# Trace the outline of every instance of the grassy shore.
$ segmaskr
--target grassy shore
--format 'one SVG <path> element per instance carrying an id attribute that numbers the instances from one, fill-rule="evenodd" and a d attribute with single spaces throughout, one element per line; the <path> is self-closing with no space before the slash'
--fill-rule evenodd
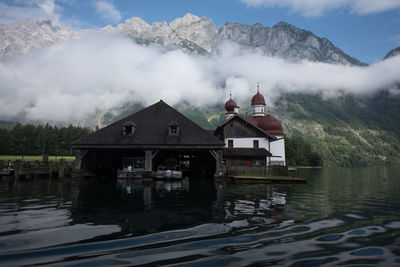
<path id="1" fill-rule="evenodd" d="M 62 156 L 49 155 L 48 158 L 49 162 L 51 160 L 54 162 L 58 162 L 63 158 L 68 162 L 70 163 L 74 161 L 75 160 L 75 156 L 66 156 L 60 157 Z M 0 155 L 0 160 L 2 160 L 6 162 L 9 160 L 13 162 L 16 160 L 22 160 L 22 155 Z M 33 162 L 37 160 L 40 161 L 42 161 L 42 155 L 24 155 L 23 157 L 23 161 L 28 162 Z"/>

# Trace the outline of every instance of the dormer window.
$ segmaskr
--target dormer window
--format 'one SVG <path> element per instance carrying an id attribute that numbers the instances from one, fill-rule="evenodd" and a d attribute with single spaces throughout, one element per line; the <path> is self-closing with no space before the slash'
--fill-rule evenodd
<path id="1" fill-rule="evenodd" d="M 133 135 L 135 133 L 136 127 L 135 123 L 132 121 L 128 121 L 124 123 L 123 128 L 123 134 L 126 135 Z"/>
<path id="2" fill-rule="evenodd" d="M 169 135 L 172 136 L 178 136 L 179 134 L 180 127 L 176 121 L 172 121 L 169 125 Z"/>

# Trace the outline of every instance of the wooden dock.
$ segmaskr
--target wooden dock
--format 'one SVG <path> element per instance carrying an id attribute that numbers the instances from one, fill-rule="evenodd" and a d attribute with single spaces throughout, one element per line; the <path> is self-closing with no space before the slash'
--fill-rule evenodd
<path id="1" fill-rule="evenodd" d="M 47 175 L 51 177 L 55 175 L 59 177 L 59 178 L 63 178 L 71 174 L 72 170 L 72 165 L 70 165 L 62 158 L 59 163 L 54 163 L 51 161 L 42 163 L 44 162 L 35 161 L 32 165 L 32 163 L 23 162 L 20 160 L 13 162 L 9 165 L 3 163 L 5 162 L 0 162 L 0 176 L 10 176 L 18 179 L 22 176 L 31 176 L 35 177 L 41 175 Z"/>

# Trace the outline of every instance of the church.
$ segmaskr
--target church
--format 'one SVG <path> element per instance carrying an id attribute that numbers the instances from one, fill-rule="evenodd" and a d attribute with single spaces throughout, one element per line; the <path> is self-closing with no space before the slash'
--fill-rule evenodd
<path id="1" fill-rule="evenodd" d="M 225 103 L 226 117 L 224 122 L 218 126 L 214 134 L 225 143 L 224 153 L 224 159 L 227 166 L 231 165 L 256 166 L 286 166 L 285 153 L 285 137 L 281 123 L 279 120 L 266 113 L 266 104 L 264 96 L 259 91 L 258 85 L 257 92 L 251 99 L 251 108 L 252 112 L 251 116 L 244 116 L 240 115 L 238 106 L 231 96 L 229 100 Z"/>

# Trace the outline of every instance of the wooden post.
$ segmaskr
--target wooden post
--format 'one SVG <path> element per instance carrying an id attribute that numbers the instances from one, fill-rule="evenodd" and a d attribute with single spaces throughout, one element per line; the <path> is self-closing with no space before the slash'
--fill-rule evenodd
<path id="1" fill-rule="evenodd" d="M 42 162 L 47 165 L 48 161 L 48 155 L 47 154 L 43 154 L 42 158 Z"/>
<path id="2" fill-rule="evenodd" d="M 65 177 L 65 173 L 66 163 L 65 159 L 61 159 L 59 163 L 59 178 L 62 179 Z"/>
<path id="3" fill-rule="evenodd" d="M 52 178 L 53 170 L 53 162 L 51 159 L 49 162 L 48 168 L 49 166 L 49 173 L 48 174 L 50 178 Z"/>
<path id="4" fill-rule="evenodd" d="M 74 168 L 78 170 L 80 170 L 82 167 L 82 161 L 83 157 L 87 154 L 88 150 L 76 150 L 74 165 Z"/>
<path id="5" fill-rule="evenodd" d="M 213 157 L 214 157 L 216 165 L 215 164 L 216 168 L 214 176 L 216 177 L 220 177 L 224 175 L 223 171 L 222 162 L 223 157 L 222 154 L 222 150 L 220 150 L 214 151 L 216 150 L 211 150 L 210 152 Z"/>
<path id="6" fill-rule="evenodd" d="M 19 179 L 19 175 L 21 166 L 21 160 L 16 160 L 14 164 L 14 188 L 18 183 Z"/>
<path id="7" fill-rule="evenodd" d="M 34 163 L 34 168 L 38 170 L 40 169 L 40 162 L 37 160 L 35 160 Z M 38 176 L 38 174 L 34 174 L 33 177 L 35 180 Z"/>
<path id="8" fill-rule="evenodd" d="M 145 153 L 145 171 L 147 172 L 151 172 L 152 170 L 152 151 L 150 150 L 146 150 Z"/>

